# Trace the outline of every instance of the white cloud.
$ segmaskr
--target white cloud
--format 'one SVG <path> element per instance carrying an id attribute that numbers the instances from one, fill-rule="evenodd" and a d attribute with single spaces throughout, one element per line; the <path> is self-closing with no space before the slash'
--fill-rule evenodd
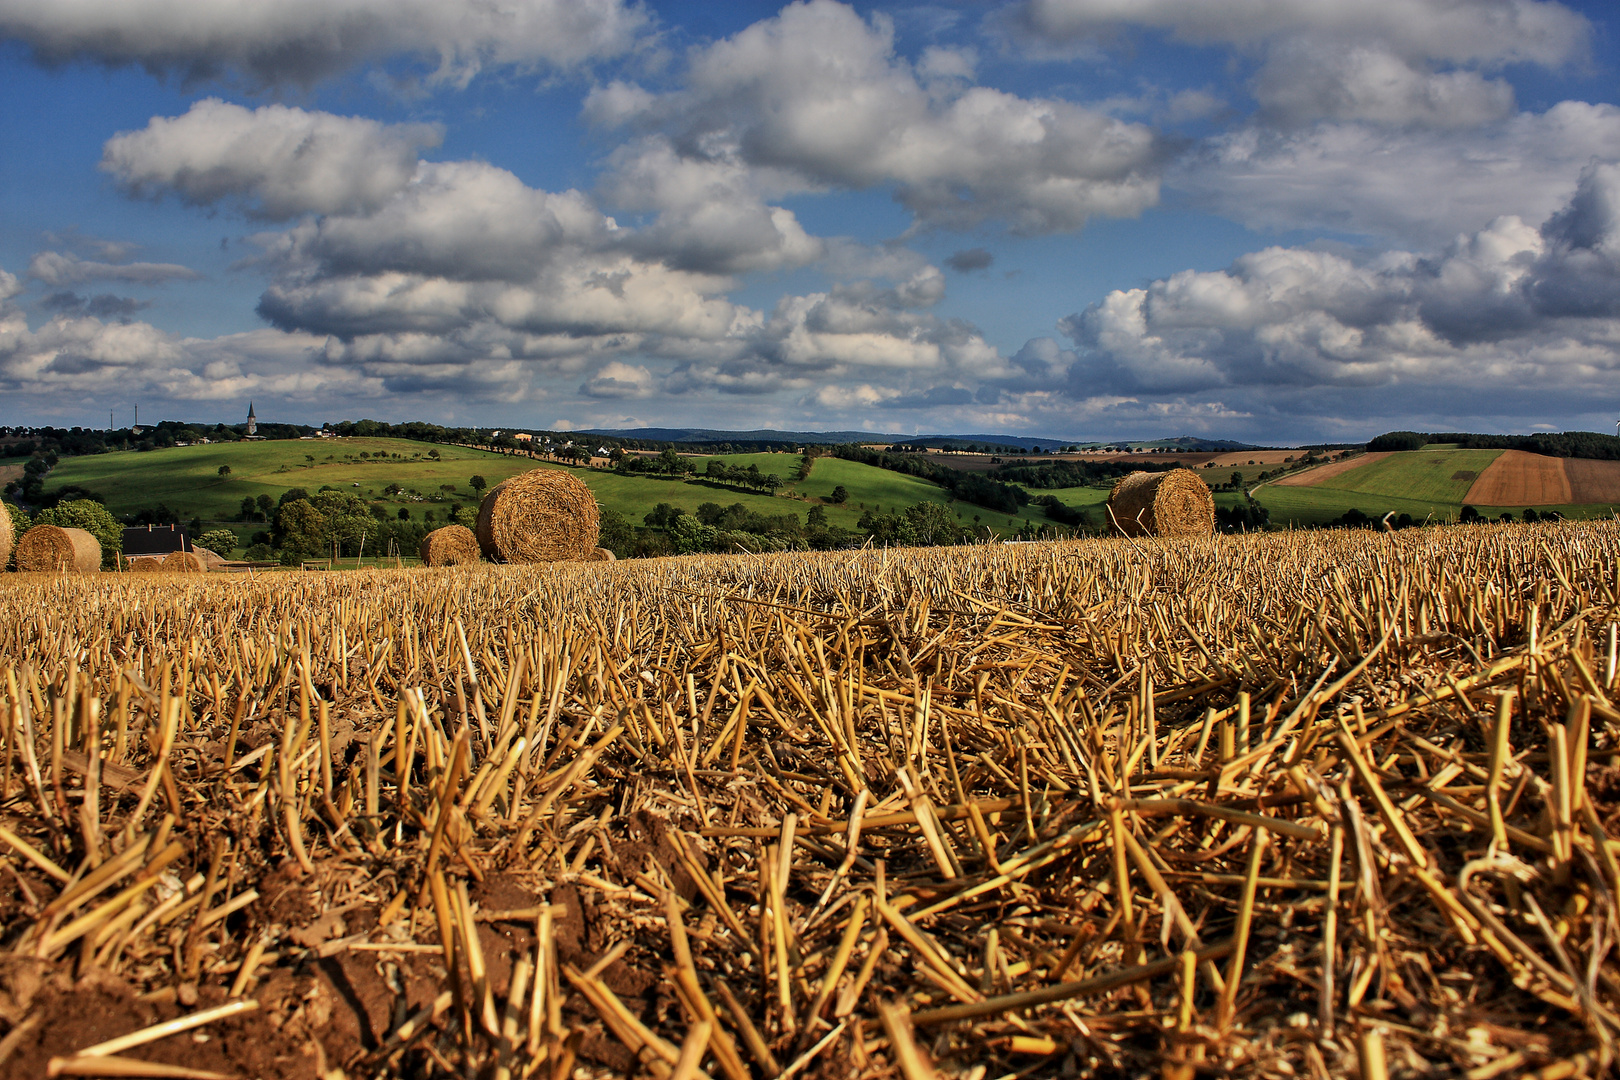
<path id="1" fill-rule="evenodd" d="M 1504 213 L 1540 222 L 1571 197 L 1579 171 L 1593 158 L 1620 157 L 1620 107 L 1570 101 L 1538 113 L 1521 113 L 1474 131 L 1389 131 L 1362 124 L 1323 123 L 1302 131 L 1279 133 L 1251 127 L 1218 136 L 1175 164 L 1166 182 L 1193 194 L 1209 208 L 1255 228 L 1323 228 L 1424 245 L 1444 243 L 1458 233 L 1476 231 Z"/>
<path id="2" fill-rule="evenodd" d="M 1198 0 L 1024 0 L 1012 24 L 1027 37 L 1039 43 L 1105 39 L 1127 27 L 1159 28 L 1189 43 L 1233 45 L 1259 54 L 1262 62 L 1251 87 L 1268 120 L 1287 126 L 1331 119 L 1408 127 L 1456 128 L 1490 122 L 1511 113 L 1514 97 L 1510 84 L 1481 72 L 1519 62 L 1557 68 L 1584 56 L 1591 28 L 1582 15 L 1550 0 L 1371 0 L 1359 3 L 1327 3 L 1316 0 L 1243 0 L 1214 4 Z"/>
<path id="3" fill-rule="evenodd" d="M 183 117 L 153 117 L 145 129 L 119 134 L 105 143 L 101 167 L 137 196 L 173 193 L 192 205 L 230 202 L 256 217 L 279 221 L 308 213 L 345 213 L 375 209 L 409 183 L 416 171 L 418 150 L 439 145 L 443 132 L 437 125 L 415 124 L 387 125 L 376 121 L 276 105 L 251 110 L 213 98 L 197 101 Z"/>
<path id="4" fill-rule="evenodd" d="M 930 51 L 917 68 L 894 54 L 892 26 L 880 15 L 870 23 L 836 0 L 806 0 L 690 55 L 682 89 L 658 95 L 617 83 L 591 96 L 585 116 L 597 124 L 626 124 L 663 131 L 683 158 L 765 171 L 773 183 L 803 191 L 895 184 L 895 197 L 923 223 L 961 229 L 997 219 L 1026 234 L 1075 230 L 1093 216 L 1133 216 L 1157 202 L 1161 148 L 1150 130 L 1062 100 L 1021 98 L 992 88 L 968 85 L 971 56 Z"/>
<path id="5" fill-rule="evenodd" d="M 1561 4 L 1536 0 L 1364 0 L 1355 4 L 1316 0 L 1228 0 L 1214 5 L 1201 0 L 1026 0 L 1021 13 L 1031 30 L 1055 38 L 1084 37 L 1131 25 L 1168 30 L 1187 42 L 1250 45 L 1301 33 L 1331 35 L 1342 40 L 1373 39 L 1396 41 L 1422 55 L 1455 62 L 1482 60 L 1559 64 L 1575 57 L 1584 46 L 1590 29 L 1584 17 Z"/>
<path id="6" fill-rule="evenodd" d="M 766 205 L 759 188 L 761 179 L 740 162 L 703 160 L 680 156 L 666 140 L 654 137 L 629 144 L 611 155 L 609 172 L 603 184 L 603 196 L 611 205 L 633 211 L 657 210 L 657 219 L 632 240 L 635 250 L 662 257 L 680 268 L 727 274 L 805 265 L 822 255 L 822 241 L 806 234 L 791 210 Z"/>
<path id="7" fill-rule="evenodd" d="M 1512 85 L 1502 78 L 1491 79 L 1469 70 L 1432 71 L 1382 45 L 1368 46 L 1325 41 L 1297 40 L 1274 47 L 1269 60 L 1255 78 L 1254 93 L 1269 121 L 1290 127 L 1323 118 L 1404 127 L 1441 128 L 1471 128 L 1511 115 L 1516 105 Z"/>
<path id="8" fill-rule="evenodd" d="M 627 52 L 649 20 L 644 8 L 614 0 L 278 0 L 274 3 L 235 0 L 0 0 L 0 37 L 25 42 L 41 60 L 54 63 L 82 58 L 109 65 L 138 64 L 153 72 L 177 74 L 189 80 L 235 76 L 255 86 L 308 85 L 358 65 L 402 54 L 426 58 L 437 63 L 429 82 L 464 84 L 484 67 L 548 64 L 566 67 Z"/>
<path id="9" fill-rule="evenodd" d="M 0 390 L 20 405 L 24 400 L 53 401 L 68 395 L 79 404 L 114 391 L 123 398 L 136 394 L 186 401 L 229 401 L 255 393 L 313 400 L 334 394 L 377 396 L 383 388 L 380 382 L 359 371 L 318 364 L 320 338 L 262 329 L 213 339 L 182 338 L 142 322 L 109 323 L 93 317 L 57 317 L 31 331 L 20 311 L 0 311 Z"/>
<path id="10" fill-rule="evenodd" d="M 580 388 L 580 392 L 588 397 L 615 399 L 643 398 L 651 396 L 655 389 L 653 376 L 646 367 L 615 361 L 610 361 L 594 372 Z"/>
<path id="11" fill-rule="evenodd" d="M 1431 258 L 1397 251 L 1362 260 L 1341 253 L 1277 247 L 1243 256 L 1224 272 L 1183 272 L 1138 289 L 1118 290 L 1061 324 L 1081 350 L 1069 374 L 1073 391 L 1160 396 L 1214 394 L 1260 402 L 1306 397 L 1331 410 L 1349 416 L 1447 407 L 1459 415 L 1498 415 L 1514 403 L 1577 397 L 1591 404 L 1620 401 L 1620 167 L 1604 164 L 1583 171 L 1572 203 L 1537 229 L 1509 215 Z"/>
<path id="12" fill-rule="evenodd" d="M 113 263 L 85 260 L 73 254 L 54 251 L 37 252 L 29 261 L 28 275 L 51 286 L 61 288 L 99 280 L 111 280 L 142 284 L 157 284 L 170 280 L 197 280 L 201 276 L 184 265 L 143 262 Z"/>

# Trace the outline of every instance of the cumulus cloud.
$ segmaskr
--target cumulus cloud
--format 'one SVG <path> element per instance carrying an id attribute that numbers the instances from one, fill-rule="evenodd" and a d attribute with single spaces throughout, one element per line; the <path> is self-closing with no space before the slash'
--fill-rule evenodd
<path id="1" fill-rule="evenodd" d="M 804 231 L 792 211 L 767 204 L 761 191 L 763 178 L 737 160 L 705 160 L 682 156 L 666 139 L 643 139 L 617 150 L 610 158 L 608 173 L 602 186 L 603 196 L 611 205 L 633 211 L 656 211 L 654 223 L 637 233 L 634 244 L 638 250 L 661 256 L 679 268 L 727 274 L 802 266 L 821 256 L 824 244 Z"/>
<path id="2" fill-rule="evenodd" d="M 140 394 L 184 401 L 224 401 L 255 393 L 313 400 L 336 393 L 375 397 L 383 390 L 381 382 L 359 371 L 318 364 L 320 338 L 262 330 L 211 339 L 182 338 L 143 322 L 107 322 L 90 315 L 60 315 L 31 330 L 20 311 L 0 311 L 0 390 L 17 400 L 59 400 L 68 395 L 80 405 L 116 387 L 118 395 Z"/>
<path id="3" fill-rule="evenodd" d="M 1254 95 L 1270 123 L 1294 127 L 1320 119 L 1363 121 L 1381 125 L 1432 128 L 1469 128 L 1506 117 L 1515 111 L 1515 93 L 1506 79 L 1489 78 L 1470 70 L 1432 71 L 1382 45 L 1350 45 L 1328 41 L 1297 40 L 1277 45 L 1253 82 Z"/>
<path id="4" fill-rule="evenodd" d="M 528 66 L 542 63 L 566 67 L 627 52 L 650 19 L 642 6 L 615 0 L 286 0 L 267 4 L 252 0 L 59 0 L 43 4 L 25 0 L 0 0 L 0 37 L 24 42 L 40 60 L 54 64 L 82 58 L 112 66 L 137 64 L 157 74 L 177 74 L 188 81 L 233 76 L 257 87 L 297 84 L 306 86 L 356 66 L 404 54 L 436 62 L 428 81 L 463 85 L 485 67 Z"/>
<path id="5" fill-rule="evenodd" d="M 309 213 L 347 213 L 376 209 L 410 182 L 416 170 L 418 150 L 439 145 L 443 131 L 434 124 L 389 124 L 274 104 L 252 110 L 214 98 L 197 101 L 183 117 L 153 117 L 145 129 L 119 134 L 105 143 L 101 167 L 133 194 L 156 196 L 172 193 L 194 206 L 226 202 L 262 219 L 281 220 Z"/>
<path id="6" fill-rule="evenodd" d="M 1065 101 L 1024 98 L 970 83 L 971 56 L 930 52 L 915 66 L 894 53 L 892 26 L 880 15 L 869 22 L 837 0 L 807 0 L 689 55 L 682 88 L 661 95 L 619 82 L 592 94 L 585 107 L 586 118 L 599 125 L 626 125 L 663 133 L 673 151 L 686 159 L 754 169 L 768 183 L 799 191 L 894 184 L 895 197 L 924 224 L 962 229 L 995 219 L 1024 234 L 1075 230 L 1093 216 L 1133 216 L 1157 202 L 1161 145 L 1150 130 Z"/>
<path id="7" fill-rule="evenodd" d="M 90 297 L 81 296 L 70 291 L 61 291 L 46 297 L 38 304 L 41 309 L 48 312 L 66 314 L 87 314 L 100 319 L 126 320 L 138 312 L 152 306 L 151 302 L 108 294 L 100 294 Z"/>
<path id="8" fill-rule="evenodd" d="M 1430 245 L 1446 242 L 1460 232 L 1474 232 L 1505 212 L 1533 222 L 1543 220 L 1573 195 L 1576 175 L 1595 156 L 1620 156 L 1620 107 L 1567 101 L 1540 113 L 1520 113 L 1475 131 L 1390 131 L 1363 124 L 1321 123 L 1306 130 L 1282 133 L 1251 126 L 1213 138 L 1175 164 L 1166 182 L 1191 194 L 1210 209 L 1251 226 L 1265 229 L 1318 228 L 1372 235 L 1407 244 Z"/>
<path id="9" fill-rule="evenodd" d="M 101 280 L 111 280 L 142 284 L 158 284 L 171 280 L 198 280 L 201 276 L 189 268 L 176 264 L 143 262 L 111 263 L 83 259 L 74 254 L 54 251 L 37 252 L 30 260 L 27 275 L 50 286 L 60 288 Z"/>
<path id="10" fill-rule="evenodd" d="M 1576 54 L 1586 43 L 1589 27 L 1584 17 L 1559 3 L 1531 0 L 1376 0 L 1353 4 L 1323 3 L 1318 0 L 1235 0 L 1215 5 L 1196 0 L 1028 0 L 1019 10 L 1031 29 L 1052 37 L 1083 37 L 1111 29 L 1135 26 L 1169 30 L 1182 40 L 1199 43 L 1259 44 L 1284 34 L 1317 33 L 1337 35 L 1344 39 L 1368 37 L 1401 41 L 1429 56 L 1455 61 L 1482 59 L 1557 64 Z"/>
<path id="11" fill-rule="evenodd" d="M 580 392 L 588 397 L 614 399 L 641 398 L 651 396 L 655 388 L 653 376 L 647 368 L 639 365 L 631 365 L 618 361 L 611 361 L 605 364 L 581 385 Z"/>
<path id="12" fill-rule="evenodd" d="M 1254 51 L 1262 58 L 1252 89 L 1269 121 L 1286 125 L 1333 119 L 1402 126 L 1452 128 L 1488 122 L 1509 114 L 1514 105 L 1511 85 L 1479 71 L 1519 62 L 1557 67 L 1581 58 L 1587 47 L 1591 28 L 1582 15 L 1552 0 L 1380 0 L 1351 4 L 1320 3 L 1315 0 L 1243 0 L 1212 5 L 1198 0 L 1147 0 L 1141 3 L 1112 0 L 1027 0 L 1016 9 L 1015 28 L 1039 42 L 1105 39 L 1131 26 L 1163 30 L 1187 42 L 1230 45 Z"/>
<path id="13" fill-rule="evenodd" d="M 1500 415 L 1506 403 L 1578 395 L 1590 402 L 1616 402 L 1620 360 L 1613 343 L 1620 340 L 1620 165 L 1599 164 L 1582 171 L 1573 200 L 1538 229 L 1507 215 L 1431 257 L 1396 251 L 1362 259 L 1341 252 L 1275 247 L 1243 256 L 1224 272 L 1182 272 L 1142 288 L 1116 291 L 1060 324 L 1080 349 L 1069 374 L 1072 390 L 1149 396 L 1240 395 L 1252 400 L 1315 396 L 1335 391 L 1334 409 L 1347 415 L 1447 407 L 1455 414 Z"/>

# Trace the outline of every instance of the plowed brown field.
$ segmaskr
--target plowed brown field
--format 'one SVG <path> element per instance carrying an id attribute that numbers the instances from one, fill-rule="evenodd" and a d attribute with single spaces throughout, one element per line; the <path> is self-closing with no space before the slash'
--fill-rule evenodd
<path id="1" fill-rule="evenodd" d="M 1565 467 L 1571 490 L 1571 503 L 1620 503 L 1620 461 L 1609 461 L 1585 459 L 1566 459 Z"/>
<path id="2" fill-rule="evenodd" d="M 1572 498 L 1570 478 L 1566 473 L 1566 460 L 1514 450 L 1505 450 L 1495 459 L 1469 488 L 1465 501 L 1471 504 L 1487 506 L 1524 506 L 1561 505 L 1581 500 Z"/>
<path id="3" fill-rule="evenodd" d="M 1316 467 L 1273 481 L 1276 486 L 1307 487 L 1314 486 L 1324 481 L 1352 470 L 1378 461 L 1390 456 L 1388 452 L 1374 452 Z"/>

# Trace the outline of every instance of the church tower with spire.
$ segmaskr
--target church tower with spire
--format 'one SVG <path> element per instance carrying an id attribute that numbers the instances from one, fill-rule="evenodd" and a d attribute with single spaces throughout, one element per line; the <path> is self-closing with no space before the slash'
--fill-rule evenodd
<path id="1" fill-rule="evenodd" d="M 252 402 L 250 400 L 250 407 L 247 415 L 246 428 L 246 435 L 251 436 L 256 435 L 256 418 Z"/>

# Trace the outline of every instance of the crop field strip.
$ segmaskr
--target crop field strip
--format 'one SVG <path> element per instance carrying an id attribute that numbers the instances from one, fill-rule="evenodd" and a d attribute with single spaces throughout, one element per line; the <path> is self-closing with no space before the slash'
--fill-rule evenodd
<path id="1" fill-rule="evenodd" d="M 1474 1077 L 1592 1075 L 1610 1066 L 1620 1018 L 1615 964 L 1620 711 L 1615 710 L 1620 524 L 1587 523 L 1238 537 L 1192 542 L 1116 541 L 330 575 L 11 577 L 0 584 L 0 927 L 0 1071 L 14 1075 L 652 1077 L 1120 1075 L 1368 1076 L 1425 1068 Z"/>

